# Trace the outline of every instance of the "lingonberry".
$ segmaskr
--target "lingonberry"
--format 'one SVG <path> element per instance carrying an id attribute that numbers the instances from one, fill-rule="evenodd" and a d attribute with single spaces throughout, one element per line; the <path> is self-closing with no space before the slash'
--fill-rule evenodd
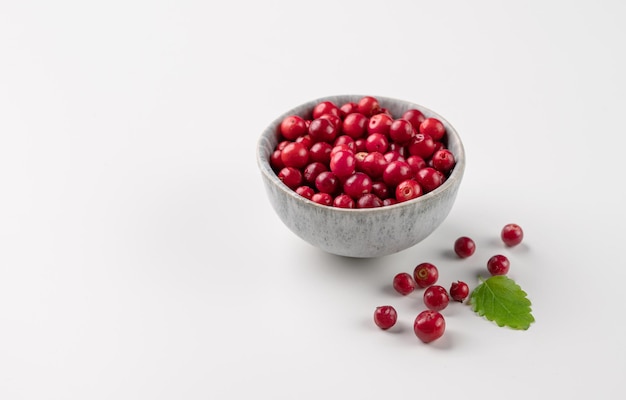
<path id="1" fill-rule="evenodd" d="M 301 117 L 296 115 L 292 115 L 284 118 L 280 125 L 280 132 L 282 136 L 286 139 L 291 141 L 295 141 L 299 137 L 307 133 L 307 128 L 305 120 Z"/>
<path id="2" fill-rule="evenodd" d="M 323 171 L 316 176 L 315 183 L 315 188 L 320 192 L 331 194 L 335 194 L 340 186 L 340 182 L 338 177 L 331 171 Z"/>
<path id="3" fill-rule="evenodd" d="M 383 202 L 379 197 L 372 193 L 366 193 L 357 199 L 357 208 L 372 208 L 381 207 L 383 206 Z"/>
<path id="4" fill-rule="evenodd" d="M 440 311 L 444 309 L 448 306 L 450 299 L 447 290 L 443 286 L 437 285 L 430 285 L 424 292 L 423 296 L 423 300 L 425 305 L 428 309 L 436 311 Z"/>
<path id="5" fill-rule="evenodd" d="M 406 111 L 402 114 L 401 118 L 406 120 L 410 122 L 413 128 L 415 133 L 417 133 L 420 125 L 422 121 L 424 121 L 425 117 L 423 113 L 420 111 L 416 109 L 410 109 Z"/>
<path id="6" fill-rule="evenodd" d="M 330 169 L 337 177 L 341 178 L 345 178 L 351 175 L 355 172 L 356 166 L 356 159 L 353 153 L 349 151 L 344 150 L 340 150 L 331 155 L 330 164 L 329 162 Z"/>
<path id="7" fill-rule="evenodd" d="M 506 275 L 510 268 L 510 261 L 506 256 L 499 254 L 493 256 L 488 260 L 487 265 L 488 270 L 492 276 L 499 275 Z"/>
<path id="8" fill-rule="evenodd" d="M 372 96 L 363 96 L 357 103 L 357 111 L 369 117 L 370 117 L 381 112 L 381 107 L 378 99 Z"/>
<path id="9" fill-rule="evenodd" d="M 414 269 L 413 275 L 417 285 L 422 288 L 428 287 L 436 283 L 438 279 L 439 275 L 438 268 L 433 264 L 428 262 L 424 262 L 417 265 Z"/>
<path id="10" fill-rule="evenodd" d="M 398 202 L 402 202 L 410 200 L 418 197 L 422 195 L 423 193 L 421 186 L 413 179 L 408 179 L 401 182 L 396 186 L 395 197 Z"/>
<path id="11" fill-rule="evenodd" d="M 346 179 L 343 184 L 343 189 L 344 193 L 354 199 L 357 199 L 363 195 L 372 191 L 372 187 L 373 183 L 371 178 L 367 174 L 360 172 L 355 172 Z"/>
<path id="12" fill-rule="evenodd" d="M 469 294 L 469 286 L 464 282 L 462 281 L 452 282 L 449 292 L 451 298 L 455 301 L 459 302 L 463 302 L 467 298 Z"/>
<path id="13" fill-rule="evenodd" d="M 434 141 L 440 141 L 446 133 L 445 128 L 443 124 L 440 120 L 430 117 L 432 118 L 427 118 L 423 120 L 420 124 L 418 129 L 419 133 L 426 134 L 430 135 Z"/>
<path id="14" fill-rule="evenodd" d="M 393 287 L 396 291 L 402 295 L 407 295 L 413 292 L 416 288 L 416 284 L 414 279 L 410 273 L 402 272 L 395 275 L 393 279 Z"/>
<path id="15" fill-rule="evenodd" d="M 317 142 L 312 144 L 309 150 L 309 157 L 310 161 L 319 162 L 328 165 L 330 158 L 330 154 L 332 150 L 333 146 L 329 143 L 325 142 Z"/>
<path id="16" fill-rule="evenodd" d="M 367 127 L 367 131 L 369 135 L 376 133 L 382 134 L 386 136 L 389 136 L 390 127 L 394 121 L 392 117 L 387 114 L 381 113 L 372 116 L 369 120 Z"/>
<path id="17" fill-rule="evenodd" d="M 298 186 L 295 191 L 300 195 L 310 200 L 315 193 L 314 189 L 309 186 Z"/>
<path id="18" fill-rule="evenodd" d="M 324 115 L 334 115 L 340 117 L 341 112 L 337 105 L 330 101 L 322 101 L 314 106 L 312 111 L 312 115 L 314 119 L 319 118 Z"/>
<path id="19" fill-rule="evenodd" d="M 522 229 L 520 225 L 513 223 L 509 223 L 504 226 L 501 232 L 501 239 L 507 246 L 512 247 L 517 245 L 521 243 L 523 239 L 524 234 Z"/>
<path id="20" fill-rule="evenodd" d="M 426 134 L 419 133 L 414 135 L 409 144 L 407 145 L 407 149 L 410 155 L 417 155 L 425 159 L 429 159 L 435 151 L 435 142 L 430 135 Z"/>
<path id="21" fill-rule="evenodd" d="M 342 123 L 342 129 L 343 133 L 355 139 L 362 137 L 365 134 L 369 120 L 366 116 L 362 114 L 357 112 L 353 112 L 346 115 Z"/>
<path id="22" fill-rule="evenodd" d="M 404 144 L 409 142 L 413 136 L 414 132 L 413 128 L 410 122 L 406 120 L 402 119 L 398 119 L 393 121 L 388 130 L 389 138 L 394 141 L 394 144 Z"/>
<path id="23" fill-rule="evenodd" d="M 373 179 L 377 179 L 382 177 L 384 171 L 388 163 L 382 153 L 374 151 L 367 153 L 361 164 L 361 171 L 367 173 Z"/>
<path id="24" fill-rule="evenodd" d="M 326 165 L 320 162 L 312 162 L 306 166 L 302 172 L 303 177 L 305 182 L 310 185 L 315 186 L 315 181 L 317 177 L 321 172 L 328 171 Z"/>
<path id="25" fill-rule="evenodd" d="M 356 204 L 353 198 L 346 194 L 342 193 L 334 198 L 333 202 L 333 206 L 340 208 L 351 208 L 349 209 L 355 208 Z"/>
<path id="26" fill-rule="evenodd" d="M 474 254 L 476 249 L 476 245 L 474 241 L 470 238 L 466 236 L 463 236 L 456 239 L 454 243 L 454 251 L 458 257 L 463 258 L 467 258 Z"/>
<path id="27" fill-rule="evenodd" d="M 396 160 L 389 163 L 384 170 L 382 177 L 384 182 L 391 187 L 395 188 L 399 183 L 406 180 L 411 178 L 413 176 L 411 168 L 405 161 Z"/>
<path id="28" fill-rule="evenodd" d="M 292 142 L 284 147 L 281 153 L 281 159 L 284 165 L 287 167 L 301 168 L 308 164 L 309 156 L 309 152 L 307 148 L 302 143 Z"/>
<path id="29" fill-rule="evenodd" d="M 429 343 L 442 337 L 445 331 L 446 324 L 443 315 L 437 311 L 431 310 L 424 310 L 417 315 L 414 324 L 414 331 L 417 337 L 424 343 Z"/>
<path id="30" fill-rule="evenodd" d="M 449 150 L 445 148 L 434 151 L 431 159 L 432 167 L 440 171 L 445 174 L 449 173 L 455 165 L 456 162 L 453 153 Z"/>
<path id="31" fill-rule="evenodd" d="M 303 181 L 303 177 L 301 172 L 299 169 L 292 167 L 285 167 L 280 170 L 278 174 L 278 178 L 288 187 L 293 190 L 294 190 L 301 185 Z"/>
<path id="32" fill-rule="evenodd" d="M 338 133 L 338 129 L 329 119 L 325 118 L 317 118 L 312 120 L 309 126 L 309 134 L 313 142 L 322 142 L 320 141 L 331 143 L 334 141 Z"/>
<path id="33" fill-rule="evenodd" d="M 377 326 L 382 329 L 386 330 L 392 327 L 396 324 L 397 318 L 397 312 L 393 306 L 387 305 L 375 307 L 374 316 L 374 321 Z"/>
<path id="34" fill-rule="evenodd" d="M 323 205 L 327 206 L 331 206 L 333 203 L 333 198 L 330 194 L 321 192 L 317 192 L 319 193 L 314 193 L 311 199 L 314 202 Z"/>
<path id="35" fill-rule="evenodd" d="M 426 167 L 419 170 L 415 176 L 415 178 L 422 187 L 424 193 L 430 192 L 442 185 L 445 180 L 445 176 L 442 172 L 435 169 L 431 167 Z"/>
<path id="36" fill-rule="evenodd" d="M 375 152 L 384 153 L 387 151 L 389 143 L 387 138 L 384 134 L 380 133 L 374 133 L 369 135 L 366 139 L 365 145 L 368 152 Z"/>

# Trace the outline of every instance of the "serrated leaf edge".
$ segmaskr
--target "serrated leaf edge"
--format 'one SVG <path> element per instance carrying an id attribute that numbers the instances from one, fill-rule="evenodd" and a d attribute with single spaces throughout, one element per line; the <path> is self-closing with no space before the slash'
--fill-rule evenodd
<path id="1" fill-rule="evenodd" d="M 497 326 L 502 327 L 506 326 L 512 329 L 519 330 L 525 330 L 529 329 L 530 325 L 536 321 L 532 313 L 532 302 L 527 298 L 528 294 L 511 278 L 504 276 L 493 276 L 486 279 L 479 277 L 480 284 L 472 291 L 468 303 L 476 314 L 496 324 Z M 486 281 L 493 278 L 509 280 L 512 284 L 512 288 L 522 294 L 521 300 L 523 300 L 528 310 L 527 316 L 528 316 L 526 324 L 511 324 L 500 321 L 493 317 L 486 315 L 485 310 L 476 310 L 477 306 L 474 299 L 476 291 L 486 290 L 487 286 L 484 285 Z M 508 313 L 511 315 L 517 315 L 513 313 Z"/>

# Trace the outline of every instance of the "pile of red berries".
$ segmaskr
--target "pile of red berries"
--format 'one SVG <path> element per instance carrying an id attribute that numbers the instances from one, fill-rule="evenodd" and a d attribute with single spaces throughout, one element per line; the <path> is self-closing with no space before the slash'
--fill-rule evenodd
<path id="1" fill-rule="evenodd" d="M 319 204 L 344 208 L 371 208 L 395 204 L 416 198 L 441 186 L 448 177 L 456 163 L 454 155 L 446 146 L 446 129 L 443 123 L 436 118 L 425 116 L 420 110 L 410 109 L 395 117 L 373 96 L 364 96 L 359 101 L 336 104 L 330 101 L 321 101 L 312 108 L 310 118 L 291 114 L 284 118 L 278 127 L 279 141 L 270 158 L 270 164 L 280 180 L 287 186 L 301 195 Z"/>
<path id="2" fill-rule="evenodd" d="M 400 272 L 394 276 L 392 284 L 394 289 L 403 296 L 409 295 L 418 289 L 423 289 L 423 302 L 426 309 L 420 312 L 414 321 L 414 333 L 423 343 L 429 343 L 443 336 L 446 325 L 445 319 L 441 311 L 447 307 L 451 301 L 464 302 L 470 294 L 469 286 L 463 281 L 452 282 L 448 290 L 444 287 L 438 284 L 439 273 L 438 269 L 434 264 L 427 262 L 422 262 L 415 267 L 412 274 L 407 272 Z M 384 331 L 395 325 L 398 317 L 396 309 L 390 305 L 376 307 L 374 314 L 374 323 Z M 517 224 L 511 223 L 505 225 L 501 231 L 500 236 L 505 245 L 510 247 L 518 245 L 523 239 L 523 229 Z M 491 275 L 505 275 L 509 272 L 510 263 L 507 257 L 501 254 L 496 254 L 487 261 L 487 269 Z M 455 241 L 453 248 L 458 257 L 467 258 L 474 254 L 476 247 L 475 243 L 470 237 L 462 236 Z"/>

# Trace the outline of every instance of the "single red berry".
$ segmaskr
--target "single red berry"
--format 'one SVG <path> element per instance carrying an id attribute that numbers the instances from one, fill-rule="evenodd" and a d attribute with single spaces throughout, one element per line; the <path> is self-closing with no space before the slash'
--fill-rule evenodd
<path id="1" fill-rule="evenodd" d="M 283 167 L 279 172 L 277 176 L 283 183 L 291 189 L 294 190 L 301 185 L 303 181 L 303 177 L 301 172 L 299 169 L 292 167 Z"/>
<path id="2" fill-rule="evenodd" d="M 397 313 L 394 307 L 389 305 L 376 307 L 374 314 L 374 321 L 377 326 L 382 329 L 386 330 L 394 326 L 397 320 Z"/>
<path id="3" fill-rule="evenodd" d="M 524 234 L 522 228 L 517 224 L 513 223 L 509 223 L 504 226 L 501 232 L 501 238 L 505 245 L 510 247 L 515 246 L 521 243 L 523 239 Z"/>
<path id="4" fill-rule="evenodd" d="M 428 287 L 436 283 L 439 276 L 437 267 L 431 263 L 425 262 L 417 265 L 414 270 L 413 275 L 417 285 L 422 288 Z"/>
<path id="5" fill-rule="evenodd" d="M 270 164 L 274 171 L 281 171 L 279 170 L 285 167 L 281 157 L 282 151 L 278 149 L 275 149 L 270 156 Z"/>
<path id="6" fill-rule="evenodd" d="M 343 189 L 344 193 L 350 196 L 351 198 L 356 199 L 360 198 L 363 195 L 372 191 L 372 187 L 373 183 L 371 178 L 366 174 L 362 172 L 355 172 L 346 179 L 343 184 Z"/>
<path id="7" fill-rule="evenodd" d="M 364 115 L 360 113 L 349 113 L 345 118 L 342 123 L 342 130 L 344 134 L 356 139 L 364 136 L 366 131 L 368 122 L 368 118 Z"/>
<path id="8" fill-rule="evenodd" d="M 408 163 L 411 168 L 414 174 L 415 176 L 419 170 L 426 167 L 427 166 L 426 162 L 422 157 L 414 155 L 409 155 L 411 156 L 407 157 L 405 161 Z"/>
<path id="9" fill-rule="evenodd" d="M 398 144 L 406 144 L 412 139 L 414 132 L 413 128 L 410 122 L 406 120 L 402 119 L 398 119 L 393 121 L 389 128 L 388 133 L 391 140 Z"/>
<path id="10" fill-rule="evenodd" d="M 286 167 L 302 168 L 308 163 L 309 157 L 309 152 L 307 148 L 302 143 L 292 142 L 286 145 L 283 149 L 281 153 L 281 159 L 283 163 Z"/>
<path id="11" fill-rule="evenodd" d="M 300 143 L 304 145 L 307 149 L 310 149 L 313 144 L 313 141 L 309 134 L 305 134 L 296 138 L 295 141 L 296 143 Z M 307 128 L 308 130 L 308 125 Z"/>
<path id="12" fill-rule="evenodd" d="M 353 152 L 348 151 L 344 150 L 340 150 L 331 155 L 330 164 L 329 162 L 330 169 L 336 176 L 340 178 L 344 178 L 348 177 L 354 173 L 356 169 L 356 159 Z"/>
<path id="13" fill-rule="evenodd" d="M 358 107 L 356 102 L 346 102 L 340 106 L 340 110 L 344 116 L 346 116 L 351 113 L 358 112 Z"/>
<path id="14" fill-rule="evenodd" d="M 315 193 L 315 191 L 309 186 L 298 186 L 295 191 L 300 195 L 310 200 L 312 199 L 312 197 Z"/>
<path id="15" fill-rule="evenodd" d="M 410 200 L 421 196 L 423 193 L 421 186 L 413 179 L 408 179 L 403 181 L 396 186 L 395 197 L 398 202 L 402 202 Z"/>
<path id="16" fill-rule="evenodd" d="M 314 202 L 323 205 L 327 206 L 331 206 L 333 203 L 333 199 L 331 195 L 327 193 L 319 192 L 318 193 L 314 193 L 311 199 Z"/>
<path id="17" fill-rule="evenodd" d="M 464 282 L 462 281 L 452 282 L 449 292 L 451 297 L 455 301 L 462 302 L 468 297 L 469 293 L 469 286 Z"/>
<path id="18" fill-rule="evenodd" d="M 333 146 L 347 146 L 347 150 L 348 149 L 354 153 L 356 148 L 355 142 L 353 138 L 348 135 L 342 134 L 336 138 L 333 144 Z"/>
<path id="19" fill-rule="evenodd" d="M 372 116 L 369 120 L 367 127 L 367 131 L 369 135 L 376 133 L 382 134 L 388 137 L 389 135 L 390 128 L 394 121 L 392 117 L 387 114 L 381 113 Z"/>
<path id="20" fill-rule="evenodd" d="M 339 107 L 330 101 L 322 101 L 314 106 L 312 112 L 312 116 L 314 119 L 319 118 L 324 115 L 334 115 L 340 117 L 341 113 Z"/>
<path id="21" fill-rule="evenodd" d="M 393 286 L 396 291 L 402 295 L 407 295 L 413 292 L 416 288 L 416 283 L 414 279 L 410 273 L 402 272 L 395 275 L 393 281 Z"/>
<path id="22" fill-rule="evenodd" d="M 454 250 L 457 255 L 461 258 L 467 258 L 474 254 L 476 248 L 476 244 L 471 238 L 464 236 L 457 238 L 454 244 Z"/>
<path id="23" fill-rule="evenodd" d="M 363 96 L 357 103 L 357 111 L 369 117 L 370 117 L 381 112 L 381 107 L 379 101 L 375 97 L 371 96 Z"/>
<path id="24" fill-rule="evenodd" d="M 407 149 L 410 155 L 417 155 L 425 159 L 429 159 L 435 151 L 435 142 L 430 135 L 426 134 L 419 133 L 414 135 L 409 144 L 407 145 Z"/>
<path id="25" fill-rule="evenodd" d="M 430 285 L 424 292 L 423 296 L 423 300 L 425 305 L 428 309 L 436 311 L 440 311 L 444 309 L 448 306 L 450 299 L 447 290 L 443 287 L 439 285 Z"/>
<path id="26" fill-rule="evenodd" d="M 325 142 L 332 143 L 338 135 L 338 127 L 333 124 L 328 118 L 317 118 L 312 120 L 309 126 L 309 134 L 313 142 Z"/>
<path id="27" fill-rule="evenodd" d="M 409 109 L 402 114 L 401 118 L 406 120 L 410 122 L 416 134 L 418 132 L 419 126 L 421 123 L 425 118 L 424 114 L 420 111 L 416 109 Z"/>
<path id="28" fill-rule="evenodd" d="M 339 208 L 346 208 L 351 209 L 356 207 L 356 204 L 353 198 L 346 194 L 341 194 L 337 196 L 336 196 L 333 201 L 333 206 Z"/>
<path id="29" fill-rule="evenodd" d="M 333 146 L 329 143 L 325 142 L 317 142 L 312 144 L 309 150 L 309 160 L 312 162 L 319 162 L 328 165 L 330 161 L 330 154 L 332 150 Z"/>
<path id="30" fill-rule="evenodd" d="M 366 193 L 357 199 L 357 208 L 374 208 L 381 207 L 383 206 L 383 202 L 379 197 L 372 193 Z"/>
<path id="31" fill-rule="evenodd" d="M 318 191 L 329 194 L 335 194 L 340 186 L 340 182 L 338 177 L 331 171 L 323 171 L 318 174 L 315 180 L 315 186 Z"/>
<path id="32" fill-rule="evenodd" d="M 424 343 L 429 343 L 443 336 L 446 325 L 443 315 L 437 311 L 431 310 L 426 310 L 419 313 L 414 322 L 414 331 L 417 337 Z"/>
<path id="33" fill-rule="evenodd" d="M 421 122 L 418 129 L 419 133 L 426 134 L 430 135 L 434 141 L 439 141 L 442 139 L 446 132 L 445 127 L 441 121 L 435 118 L 427 118 Z"/>
<path id="34" fill-rule="evenodd" d="M 440 171 L 445 174 L 449 173 L 455 165 L 456 161 L 454 156 L 452 152 L 446 148 L 442 148 L 434 152 L 431 159 L 432 167 Z"/>
<path id="35" fill-rule="evenodd" d="M 391 193 L 388 186 L 384 182 L 380 181 L 375 181 L 372 183 L 372 187 L 371 192 L 381 199 L 384 200 L 391 198 Z"/>
<path id="36" fill-rule="evenodd" d="M 393 161 L 401 161 L 406 162 L 405 158 L 399 151 L 395 150 L 390 150 L 385 153 L 384 152 L 384 157 L 387 163 L 389 163 Z"/>
<path id="37" fill-rule="evenodd" d="M 388 197 L 390 198 L 385 198 L 383 201 L 383 206 L 389 206 L 394 205 L 398 203 L 396 199 L 392 197 Z"/>
<path id="38" fill-rule="evenodd" d="M 383 172 L 382 178 L 385 183 L 394 189 L 399 183 L 411 178 L 413 175 L 411 168 L 405 161 L 396 160 L 388 163 Z"/>
<path id="39" fill-rule="evenodd" d="M 305 135 L 308 131 L 305 121 L 302 117 L 296 115 L 292 115 L 284 118 L 281 123 L 279 128 L 281 133 L 284 138 L 291 141 L 295 141 L 299 136 Z"/>
<path id="40" fill-rule="evenodd" d="M 499 275 L 506 275 L 510 268 L 510 262 L 506 256 L 500 254 L 492 256 L 488 261 L 487 266 L 488 270 L 492 276 Z"/>
<path id="41" fill-rule="evenodd" d="M 320 162 L 312 162 L 306 166 L 302 172 L 303 177 L 306 183 L 310 185 L 315 185 L 315 181 L 317 177 L 321 172 L 328 171 L 326 165 Z"/>
<path id="42" fill-rule="evenodd" d="M 418 171 L 415 177 L 416 181 L 422 186 L 424 193 L 428 193 L 434 190 L 443 184 L 445 180 L 445 176 L 442 172 L 435 169 L 431 167 L 425 167 Z"/>
<path id="43" fill-rule="evenodd" d="M 385 135 L 381 133 L 374 133 L 369 135 L 366 139 L 365 145 L 368 152 L 375 152 L 384 153 L 388 150 L 389 142 Z"/>

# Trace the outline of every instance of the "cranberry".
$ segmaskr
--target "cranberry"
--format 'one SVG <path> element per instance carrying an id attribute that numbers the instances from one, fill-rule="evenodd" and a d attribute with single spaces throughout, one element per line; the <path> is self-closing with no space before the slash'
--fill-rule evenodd
<path id="1" fill-rule="evenodd" d="M 339 107 L 330 101 L 322 101 L 314 106 L 312 113 L 313 119 L 317 119 L 324 115 L 334 115 L 340 117 L 341 113 Z"/>
<path id="2" fill-rule="evenodd" d="M 327 206 L 331 206 L 333 203 L 333 199 L 331 195 L 327 193 L 319 192 L 314 194 L 313 195 L 311 199 L 311 200 L 316 203 Z"/>
<path id="3" fill-rule="evenodd" d="M 381 112 L 381 107 L 379 101 L 375 97 L 371 96 L 364 96 L 357 102 L 357 106 L 358 112 L 362 113 L 368 117 L 370 117 Z"/>
<path id="4" fill-rule="evenodd" d="M 365 134 L 369 120 L 366 116 L 357 112 L 353 113 L 347 114 L 342 123 L 342 129 L 343 133 L 355 139 L 362 137 Z"/>
<path id="5" fill-rule="evenodd" d="M 395 191 L 395 197 L 398 202 L 402 202 L 410 200 L 421 196 L 423 193 L 421 186 L 413 179 L 408 179 L 398 184 Z"/>
<path id="6" fill-rule="evenodd" d="M 367 131 L 369 135 L 376 133 L 382 134 L 387 137 L 389 134 L 390 128 L 393 122 L 393 118 L 386 114 L 381 113 L 372 116 L 369 120 L 367 127 Z"/>
<path id="7" fill-rule="evenodd" d="M 340 110 L 343 115 L 346 116 L 349 114 L 353 113 L 358 112 L 358 107 L 356 102 L 346 102 L 340 106 Z"/>
<path id="8" fill-rule="evenodd" d="M 442 122 L 435 118 L 427 118 L 421 122 L 418 129 L 419 133 L 430 135 L 434 141 L 439 141 L 442 139 L 446 132 L 445 128 Z"/>
<path id="9" fill-rule="evenodd" d="M 504 226 L 501 232 L 501 239 L 507 246 L 512 247 L 517 245 L 521 243 L 523 239 L 524 234 L 522 228 L 517 224 L 513 223 L 509 223 Z"/>
<path id="10" fill-rule="evenodd" d="M 339 134 L 343 131 L 341 131 L 343 124 L 342 118 L 338 116 L 333 114 L 325 114 L 318 117 L 320 118 L 327 119 L 335 126 L 337 130 L 337 134 Z"/>
<path id="11" fill-rule="evenodd" d="M 422 288 L 428 287 L 436 283 L 438 279 L 439 275 L 437 267 L 431 263 L 425 262 L 417 265 L 414 270 L 413 275 L 417 285 Z"/>
<path id="12" fill-rule="evenodd" d="M 452 282 L 449 292 L 451 298 L 455 301 L 462 302 L 468 297 L 469 293 L 469 286 L 464 282 L 462 281 Z"/>
<path id="13" fill-rule="evenodd" d="M 301 117 L 296 115 L 292 115 L 284 118 L 281 123 L 279 128 L 282 136 L 286 139 L 291 141 L 295 141 L 299 137 L 307 133 L 307 128 L 305 120 Z"/>
<path id="14" fill-rule="evenodd" d="M 386 152 L 389 144 L 387 137 L 381 133 L 374 133 L 369 135 L 366 139 L 366 148 L 368 152 L 377 152 L 382 153 Z"/>
<path id="15" fill-rule="evenodd" d="M 325 142 L 316 142 L 310 147 L 309 151 L 309 155 L 310 161 L 319 162 L 327 165 L 330 161 L 330 154 L 332 150 L 333 146 L 329 143 Z"/>
<path id="16" fill-rule="evenodd" d="M 416 284 L 411 274 L 404 272 L 402 272 L 395 275 L 393 281 L 393 287 L 396 291 L 402 295 L 408 295 L 416 289 Z"/>
<path id="17" fill-rule="evenodd" d="M 418 133 L 414 135 L 410 142 L 407 146 L 408 151 L 410 155 L 417 155 L 425 159 L 429 159 L 435 151 L 435 142 L 430 135 Z"/>
<path id="18" fill-rule="evenodd" d="M 411 168 L 405 161 L 401 161 L 397 160 L 389 163 L 386 167 L 383 173 L 383 181 L 388 185 L 395 188 L 399 183 L 406 180 L 411 178 L 413 176 Z"/>
<path id="19" fill-rule="evenodd" d="M 317 177 L 321 172 L 328 171 L 326 165 L 320 162 L 312 162 L 306 166 L 302 172 L 303 177 L 305 182 L 310 185 L 314 185 Z"/>
<path id="20" fill-rule="evenodd" d="M 407 165 L 408 163 L 411 168 L 415 176 L 420 169 L 427 167 L 426 161 L 421 157 L 416 155 L 412 155 L 406 158 Z"/>
<path id="21" fill-rule="evenodd" d="M 361 171 L 367 173 L 371 178 L 376 179 L 382 177 L 384 171 L 388 163 L 385 159 L 382 153 L 374 151 L 367 154 L 363 160 L 361 164 Z"/>
<path id="22" fill-rule="evenodd" d="M 446 174 L 451 171 L 455 164 L 455 158 L 452 152 L 447 149 L 443 148 L 434 152 L 431 159 L 432 165 L 434 168 Z"/>
<path id="23" fill-rule="evenodd" d="M 456 239 L 454 243 L 454 252 L 461 258 L 467 258 L 474 254 L 476 247 L 475 243 L 470 237 L 463 236 Z"/>
<path id="24" fill-rule="evenodd" d="M 270 160 L 269 161 L 271 166 L 275 171 L 279 171 L 281 169 L 285 167 L 285 166 L 281 158 L 282 151 L 277 149 L 275 150 L 274 150 L 270 156 Z"/>
<path id="25" fill-rule="evenodd" d="M 350 151 L 340 150 L 331 155 L 330 164 L 329 163 L 330 169 L 337 177 L 341 178 L 345 178 L 351 175 L 355 172 L 356 168 L 356 159 L 354 154 Z"/>
<path id="26" fill-rule="evenodd" d="M 400 152 L 396 151 L 389 151 L 384 154 L 385 161 L 386 159 L 387 163 L 389 163 L 393 161 L 406 161 L 405 159 Z"/>
<path id="27" fill-rule="evenodd" d="M 357 199 L 364 194 L 371 192 L 373 183 L 371 179 L 367 174 L 360 172 L 356 172 L 348 177 L 345 181 L 343 185 L 344 193 L 355 199 Z"/>
<path id="28" fill-rule="evenodd" d="M 294 190 L 302 184 L 303 178 L 302 174 L 299 169 L 292 167 L 285 167 L 280 170 L 278 174 L 278 178 L 287 186 L 291 189 Z"/>
<path id="29" fill-rule="evenodd" d="M 295 142 L 303 144 L 307 149 L 310 149 L 313 143 L 313 141 L 309 134 L 305 134 L 305 135 L 298 137 L 295 141 Z M 307 128 L 308 130 L 308 125 Z"/>
<path id="30" fill-rule="evenodd" d="M 393 121 L 389 128 L 389 136 L 395 143 L 402 144 L 408 143 L 412 139 L 414 132 L 413 128 L 410 122 L 406 120 L 402 119 L 398 119 Z"/>
<path id="31" fill-rule="evenodd" d="M 407 154 L 406 148 L 405 146 L 395 142 L 391 141 L 389 144 L 388 148 L 388 152 L 394 152 L 398 154 L 403 158 L 405 158 Z"/>
<path id="32" fill-rule="evenodd" d="M 495 276 L 496 275 L 506 275 L 510 268 L 510 263 L 507 257 L 500 254 L 498 254 L 493 256 L 488 260 L 487 264 L 487 268 L 491 275 Z"/>
<path id="33" fill-rule="evenodd" d="M 312 197 L 315 193 L 315 191 L 309 186 L 298 186 L 295 191 L 300 195 L 310 200 L 312 199 Z"/>
<path id="34" fill-rule="evenodd" d="M 365 152 L 367 151 L 366 146 L 366 139 L 362 137 L 360 138 L 355 139 L 355 152 Z"/>
<path id="35" fill-rule="evenodd" d="M 339 187 L 340 183 L 338 177 L 331 171 L 323 171 L 316 176 L 315 182 L 315 186 L 318 191 L 323 193 L 332 194 L 336 193 Z"/>
<path id="36" fill-rule="evenodd" d="M 356 204 L 352 197 L 346 194 L 341 194 L 334 198 L 333 202 L 333 206 L 340 208 L 351 208 L 349 209 L 355 208 Z"/>
<path id="37" fill-rule="evenodd" d="M 347 144 L 343 143 L 345 144 L 339 144 L 332 147 L 330 154 L 330 158 L 332 159 L 333 155 L 338 152 L 341 151 L 347 151 L 351 153 L 354 153 L 353 149 Z"/>
<path id="38" fill-rule="evenodd" d="M 415 178 L 420 185 L 421 185 L 424 192 L 425 193 L 431 192 L 443 184 L 445 180 L 445 177 L 443 173 L 431 167 L 425 167 L 418 171 Z"/>
<path id="39" fill-rule="evenodd" d="M 372 183 L 372 187 L 371 192 L 381 199 L 384 200 L 389 199 L 391 195 L 388 185 L 381 181 L 375 181 Z"/>
<path id="40" fill-rule="evenodd" d="M 332 143 L 335 139 L 337 137 L 338 131 L 337 127 L 327 118 L 317 118 L 312 120 L 309 126 L 309 134 L 313 142 L 325 142 Z"/>
<path id="41" fill-rule="evenodd" d="M 348 135 L 342 134 L 336 138 L 333 144 L 333 146 L 345 146 L 353 152 L 355 152 L 356 147 L 354 139 Z"/>
<path id="42" fill-rule="evenodd" d="M 382 207 L 383 205 L 383 201 L 377 196 L 371 193 L 366 193 L 357 199 L 357 208 L 371 208 Z"/>
<path id="43" fill-rule="evenodd" d="M 443 315 L 437 311 L 430 310 L 426 310 L 419 313 L 414 322 L 414 331 L 416 335 L 422 342 L 429 343 L 443 336 L 446 324 Z"/>
<path id="44" fill-rule="evenodd" d="M 398 203 L 396 199 L 391 197 L 383 200 L 383 206 L 388 206 L 393 205 Z"/>
<path id="45" fill-rule="evenodd" d="M 309 151 L 302 143 L 292 142 L 285 146 L 281 153 L 281 159 L 283 163 L 286 167 L 302 168 L 308 163 L 309 157 Z"/>
<path id="46" fill-rule="evenodd" d="M 374 314 L 374 321 L 377 326 L 382 329 L 386 330 L 394 326 L 397 320 L 397 313 L 394 307 L 389 305 L 376 307 Z"/>
<path id="47" fill-rule="evenodd" d="M 422 121 L 424 121 L 425 117 L 423 113 L 420 111 L 416 109 L 408 109 L 410 110 L 406 110 L 402 115 L 401 118 L 410 122 L 413 128 L 415 133 L 417 133 L 420 125 Z"/>
<path id="48" fill-rule="evenodd" d="M 448 306 L 450 299 L 447 290 L 443 287 L 439 285 L 430 285 L 424 292 L 423 296 L 423 300 L 425 305 L 428 309 L 436 311 L 440 311 L 444 309 Z"/>

